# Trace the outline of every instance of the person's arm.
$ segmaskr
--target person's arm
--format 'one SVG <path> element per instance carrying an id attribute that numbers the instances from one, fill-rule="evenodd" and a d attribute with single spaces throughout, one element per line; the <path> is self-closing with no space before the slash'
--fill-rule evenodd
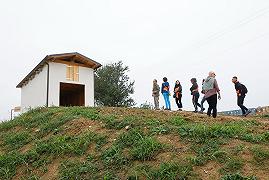
<path id="1" fill-rule="evenodd" d="M 235 89 L 236 87 L 236 92 L 238 96 L 241 96 L 242 88 L 241 84 L 239 82 L 237 85 L 236 83 Z"/>
<path id="2" fill-rule="evenodd" d="M 218 98 L 220 101 L 221 97 L 220 90 L 216 79 L 215 78 L 214 85 L 214 86 L 218 94 Z"/>
<path id="3" fill-rule="evenodd" d="M 195 87 L 194 83 L 190 89 L 191 92 L 193 92 L 195 88 Z"/>

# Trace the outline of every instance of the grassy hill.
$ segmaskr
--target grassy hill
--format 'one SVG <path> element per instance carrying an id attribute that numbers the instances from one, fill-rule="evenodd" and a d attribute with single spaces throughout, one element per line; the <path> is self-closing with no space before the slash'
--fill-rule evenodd
<path id="1" fill-rule="evenodd" d="M 221 116 L 216 119 L 211 119 L 206 116 L 184 112 L 153 111 L 140 109 L 114 108 L 84 108 L 80 107 L 60 108 L 55 107 L 51 108 L 40 108 L 32 110 L 11 121 L 0 123 L 0 179 L 103 179 L 107 180 L 122 179 L 134 180 L 139 179 L 158 179 L 162 180 L 177 179 L 197 179 L 250 180 L 259 179 L 264 180 L 269 179 L 269 116 L 244 118 L 238 117 L 229 117 Z"/>

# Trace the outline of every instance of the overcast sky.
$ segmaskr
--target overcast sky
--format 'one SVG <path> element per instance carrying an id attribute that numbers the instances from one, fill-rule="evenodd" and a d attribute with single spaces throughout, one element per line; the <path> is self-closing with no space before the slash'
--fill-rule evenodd
<path id="1" fill-rule="evenodd" d="M 0 13 L 0 43 L 1 61 L 0 119 L 7 119 L 11 108 L 20 105 L 20 89 L 15 88 L 18 83 L 48 54 L 72 52 L 78 52 L 103 64 L 121 60 L 130 67 L 130 78 L 135 81 L 135 92 L 134 97 L 138 105 L 146 101 L 152 101 L 151 93 L 152 79 L 157 78 L 161 84 L 162 77 L 167 76 L 172 87 L 177 79 L 181 81 L 183 88 L 183 104 L 185 110 L 192 110 L 191 97 L 189 91 L 191 78 L 196 77 L 200 82 L 212 70 L 216 71 L 217 77 L 223 98 L 218 105 L 220 111 L 225 110 L 237 109 L 234 87 L 230 79 L 236 74 L 249 90 L 246 100 L 246 106 L 251 107 L 269 105 L 269 84 L 268 80 L 269 70 L 269 0 L 263 0 L 147 0 L 32 0 L 1 0 Z M 162 97 L 160 105 L 164 105 Z"/>

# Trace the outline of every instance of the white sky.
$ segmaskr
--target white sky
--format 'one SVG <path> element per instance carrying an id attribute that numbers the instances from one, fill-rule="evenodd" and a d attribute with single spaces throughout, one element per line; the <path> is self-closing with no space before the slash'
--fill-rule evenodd
<path id="1" fill-rule="evenodd" d="M 161 82 L 163 76 L 167 76 L 171 85 L 178 79 L 182 82 L 184 90 L 183 104 L 185 109 L 192 110 L 191 97 L 189 91 L 190 84 L 189 80 L 193 77 L 197 77 L 200 83 L 210 70 L 216 71 L 223 98 L 219 103 L 219 110 L 237 109 L 234 88 L 231 82 L 232 76 L 237 75 L 240 79 L 250 90 L 245 104 L 250 107 L 269 105 L 268 61 L 269 55 L 269 0 L 174 0 L 137 0 L 133 1 L 127 0 L 66 0 L 1 0 L 0 13 L 0 49 L 1 55 L 0 60 L 2 69 L 0 73 L 1 80 L 0 99 L 0 120 L 9 119 L 9 112 L 12 107 L 20 105 L 20 90 L 14 87 L 47 55 L 57 53 L 78 52 L 103 64 L 121 60 L 130 67 L 130 78 L 136 81 L 134 98 L 138 104 L 152 100 L 151 93 L 152 79 L 156 78 Z M 161 97 L 161 105 L 165 104 Z M 172 102 L 174 108 L 176 103 Z"/>

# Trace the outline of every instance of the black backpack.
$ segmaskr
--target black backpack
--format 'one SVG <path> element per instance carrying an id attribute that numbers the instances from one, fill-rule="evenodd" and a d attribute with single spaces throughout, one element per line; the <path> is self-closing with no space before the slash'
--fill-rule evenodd
<path id="1" fill-rule="evenodd" d="M 248 91 L 247 87 L 243 84 L 241 84 L 242 88 L 241 94 L 242 93 L 243 94 L 247 94 L 248 92 Z"/>

